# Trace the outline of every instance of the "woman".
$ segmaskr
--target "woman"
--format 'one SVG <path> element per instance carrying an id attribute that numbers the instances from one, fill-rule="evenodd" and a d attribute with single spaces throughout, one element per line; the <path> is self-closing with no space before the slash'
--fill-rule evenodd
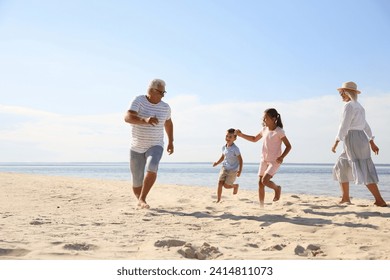
<path id="1" fill-rule="evenodd" d="M 345 82 L 338 90 L 345 104 L 342 119 L 332 150 L 335 154 L 337 146 L 340 141 L 344 141 L 344 150 L 338 159 L 333 169 L 333 176 L 335 180 L 339 181 L 342 192 L 342 198 L 340 203 L 350 203 L 349 190 L 349 181 L 353 181 L 357 184 L 365 184 L 374 197 L 376 206 L 385 207 L 387 206 L 381 195 L 377 185 L 378 181 L 377 173 L 370 154 L 370 147 L 375 154 L 378 154 L 379 149 L 374 142 L 374 138 L 372 135 L 371 129 L 365 118 L 365 111 L 361 104 L 356 100 L 360 92 L 354 82 Z"/>

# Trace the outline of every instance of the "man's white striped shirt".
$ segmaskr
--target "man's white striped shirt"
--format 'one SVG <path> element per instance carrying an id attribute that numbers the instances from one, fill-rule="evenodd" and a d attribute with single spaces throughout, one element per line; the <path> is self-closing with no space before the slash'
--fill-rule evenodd
<path id="1" fill-rule="evenodd" d="M 152 117 L 156 117 L 159 121 L 157 125 L 153 126 L 149 124 L 132 124 L 132 134 L 131 149 L 136 152 L 143 153 L 147 151 L 150 147 L 158 145 L 164 147 L 164 126 L 165 122 L 171 118 L 171 110 L 169 105 L 165 102 L 161 101 L 157 104 L 150 103 L 145 95 L 140 95 L 135 98 L 131 104 L 129 110 L 137 112 L 139 117 L 144 118 Z"/>

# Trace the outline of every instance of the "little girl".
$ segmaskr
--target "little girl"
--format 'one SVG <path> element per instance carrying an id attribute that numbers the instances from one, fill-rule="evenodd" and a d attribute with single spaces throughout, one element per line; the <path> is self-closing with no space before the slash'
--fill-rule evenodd
<path id="1" fill-rule="evenodd" d="M 280 199 L 281 191 L 281 187 L 277 185 L 271 180 L 283 162 L 284 157 L 291 151 L 291 145 L 285 134 L 280 114 L 273 107 L 264 111 L 263 124 L 263 128 L 256 136 L 252 136 L 244 134 L 239 130 L 237 128 L 236 132 L 238 136 L 252 142 L 256 142 L 263 138 L 264 138 L 262 149 L 262 153 L 261 162 L 259 168 L 259 195 L 260 207 L 264 207 L 265 191 L 265 186 L 271 188 L 275 191 L 275 195 L 273 201 L 277 201 Z M 281 147 L 282 142 L 285 144 L 285 148 L 282 154 Z"/>

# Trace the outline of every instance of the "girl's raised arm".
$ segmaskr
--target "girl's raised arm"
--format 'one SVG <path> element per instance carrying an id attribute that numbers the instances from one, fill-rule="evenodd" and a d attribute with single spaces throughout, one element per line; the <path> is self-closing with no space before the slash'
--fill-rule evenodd
<path id="1" fill-rule="evenodd" d="M 256 142 L 260 140 L 262 138 L 262 134 L 260 133 L 255 136 L 248 135 L 244 134 L 238 129 L 236 129 L 235 132 L 237 136 L 244 138 L 244 139 L 252 142 Z"/>

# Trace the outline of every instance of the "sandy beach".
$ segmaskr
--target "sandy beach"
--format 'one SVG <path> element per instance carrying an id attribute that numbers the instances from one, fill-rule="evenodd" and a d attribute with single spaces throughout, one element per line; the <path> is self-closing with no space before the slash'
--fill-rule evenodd
<path id="1" fill-rule="evenodd" d="M 353 205 L 338 205 L 339 198 L 290 194 L 283 191 L 280 202 L 272 202 L 273 194 L 267 189 L 265 208 L 259 208 L 257 192 L 241 190 L 234 197 L 230 190 L 224 190 L 222 203 L 216 204 L 215 188 L 206 188 L 156 184 L 147 199 L 152 209 L 138 209 L 129 181 L 102 180 L 5 173 L 0 173 L 0 259 L 13 260 L 69 260 L 87 259 L 94 260 L 181 260 L 186 259 L 249 260 L 307 260 L 312 259 L 325 260 L 388 260 L 390 256 L 390 207 L 382 208 L 373 206 L 373 201 L 353 199 Z"/>

